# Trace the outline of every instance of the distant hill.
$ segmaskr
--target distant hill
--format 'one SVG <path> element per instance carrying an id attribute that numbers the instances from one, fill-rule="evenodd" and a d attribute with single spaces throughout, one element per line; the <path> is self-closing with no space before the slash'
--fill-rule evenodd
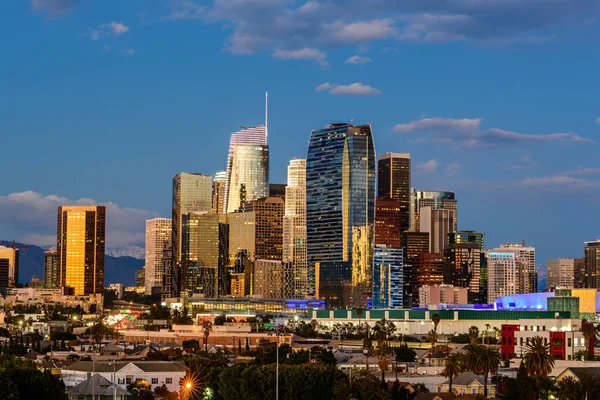
<path id="1" fill-rule="evenodd" d="M 142 267 L 146 264 L 144 260 L 128 256 L 122 256 L 116 257 L 109 255 L 105 255 L 105 285 L 116 282 L 120 282 L 127 286 L 135 285 L 135 274 L 137 269 Z M 43 279 L 44 273 L 44 249 L 37 246 L 18 243 L 17 245 L 29 246 L 29 249 L 20 249 L 19 276 L 20 283 L 28 283 L 33 276 Z M 4 241 L 0 240 L 0 245 L 12 246 L 12 242 Z"/>

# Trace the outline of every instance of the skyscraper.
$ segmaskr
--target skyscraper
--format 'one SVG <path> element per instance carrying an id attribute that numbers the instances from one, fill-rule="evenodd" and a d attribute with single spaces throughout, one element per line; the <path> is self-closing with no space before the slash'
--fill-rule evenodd
<path id="1" fill-rule="evenodd" d="M 58 265 L 58 256 L 56 250 L 44 250 L 44 288 L 60 288 L 60 275 Z"/>
<path id="2" fill-rule="evenodd" d="M 172 249 L 173 259 L 172 288 L 174 297 L 178 297 L 181 289 L 181 277 L 182 223 L 182 215 L 194 212 L 210 212 L 212 208 L 212 177 L 202 174 L 181 172 L 173 177 L 172 225 L 172 240 L 173 244 Z"/>
<path id="3" fill-rule="evenodd" d="M 225 192 L 224 212 L 229 213 L 244 207 L 246 203 L 260 198 L 269 197 L 269 147 L 267 142 L 268 132 L 268 94 L 265 110 L 265 124 L 257 127 L 245 127 L 241 130 L 232 134 L 227 162 Z"/>
<path id="4" fill-rule="evenodd" d="M 60 277 L 59 282 L 61 287 L 69 287 L 73 289 L 75 295 L 85 295 L 99 293 L 103 293 L 104 287 L 105 239 L 106 208 L 102 206 L 58 206 L 57 243 L 58 265 Z"/>
<path id="5" fill-rule="evenodd" d="M 227 171 L 218 171 L 215 175 L 213 183 L 212 212 L 220 214 L 223 213 L 224 205 L 226 179 L 227 179 Z"/>
<path id="6" fill-rule="evenodd" d="M 585 262 L 585 258 L 574 258 L 574 288 L 586 288 L 586 277 Z"/>
<path id="7" fill-rule="evenodd" d="M 375 203 L 375 245 L 386 245 L 397 249 L 402 247 L 402 234 L 404 231 L 401 224 L 402 216 L 400 201 L 383 197 L 377 197 Z"/>
<path id="8" fill-rule="evenodd" d="M 430 252 L 434 253 L 443 254 L 444 250 L 449 247 L 449 243 L 448 234 L 454 231 L 455 223 L 455 213 L 453 210 L 443 209 L 434 209 L 431 207 L 424 207 L 420 209 L 420 232 L 428 232 L 430 235 Z"/>
<path id="9" fill-rule="evenodd" d="M 154 218 L 146 221 L 145 242 L 145 293 L 148 295 L 152 294 L 152 290 L 153 286 L 158 288 L 162 292 L 164 273 L 162 259 L 164 249 L 166 244 L 171 244 L 172 240 L 172 220 L 165 218 Z"/>
<path id="10" fill-rule="evenodd" d="M 207 297 L 225 296 L 229 290 L 227 274 L 228 233 L 228 225 L 220 222 L 220 215 L 207 212 L 192 212 L 182 216 L 182 245 L 181 260 L 183 281 L 181 290 L 189 294 L 201 294 Z"/>
<path id="11" fill-rule="evenodd" d="M 403 307 L 403 270 L 402 268 L 403 256 L 401 248 L 390 248 L 383 245 L 376 245 L 374 251 L 373 284 L 373 291 L 372 304 L 373 308 L 385 308 L 398 309 Z"/>
<path id="12" fill-rule="evenodd" d="M 255 212 L 255 260 L 276 260 L 281 261 L 283 254 L 283 219 L 285 211 L 285 205 L 283 199 L 279 197 L 268 197 L 253 201 L 248 210 Z"/>
<path id="13" fill-rule="evenodd" d="M 504 244 L 500 246 L 501 251 L 506 252 L 510 251 L 516 253 L 519 270 L 518 281 L 519 293 L 530 293 L 537 292 L 537 273 L 535 269 L 535 247 L 527 246 L 524 240 L 522 242 L 515 244 Z"/>
<path id="14" fill-rule="evenodd" d="M 343 123 L 330 125 L 324 129 L 312 131 L 307 156 L 306 186 L 307 210 L 307 255 L 309 268 L 315 269 L 315 276 L 326 277 L 323 273 L 317 273 L 315 264 L 328 265 L 327 276 L 337 276 L 343 278 L 345 274 L 335 274 L 330 268 L 339 268 L 344 271 L 349 270 L 351 274 L 353 293 L 344 306 L 365 306 L 367 297 L 372 294 L 372 277 L 374 230 L 375 178 L 375 153 L 371 125 L 358 126 Z M 342 282 L 343 279 L 334 278 L 328 282 Z M 342 267 L 341 263 L 348 263 L 348 267 Z"/>
<path id="15" fill-rule="evenodd" d="M 5 287 L 15 287 L 18 282 L 19 268 L 19 249 L 15 248 L 2 246 L 0 244 L 0 259 L 8 260 L 7 279 L 6 281 L 7 283 Z"/>
<path id="16" fill-rule="evenodd" d="M 504 244 L 497 248 L 486 251 L 487 257 L 488 291 L 488 303 L 493 304 L 497 297 L 515 294 L 533 293 L 537 291 L 537 275 L 535 271 L 535 248 L 526 246 L 525 241 L 517 244 Z"/>
<path id="17" fill-rule="evenodd" d="M 443 284 L 444 268 L 444 260 L 441 254 L 434 253 L 421 253 L 412 259 L 412 273 L 410 277 L 410 288 L 412 291 L 412 305 L 419 305 L 419 288 L 423 286 L 433 286 Z M 405 291 L 405 296 L 409 296 L 411 293 Z M 428 305 L 420 305 L 424 307 Z"/>
<path id="18" fill-rule="evenodd" d="M 388 152 L 380 156 L 378 162 L 378 197 L 397 200 L 398 202 L 400 219 L 399 224 L 400 234 L 409 229 L 410 224 L 411 173 L 410 154 L 406 153 L 392 153 Z"/>
<path id="19" fill-rule="evenodd" d="M 560 287 L 561 288 L 570 289 L 574 288 L 575 274 L 575 261 L 571 258 L 563 257 L 565 258 L 552 259 L 547 261 L 547 287 L 548 289 Z"/>
<path id="20" fill-rule="evenodd" d="M 430 240 L 428 232 L 421 232 L 405 231 L 402 236 L 403 240 L 403 295 L 404 307 L 408 308 L 412 307 L 413 294 L 414 290 L 418 291 L 418 287 L 413 290 L 412 286 L 413 282 L 416 282 L 416 277 L 412 276 L 419 271 L 415 271 L 413 267 L 416 257 L 420 254 L 429 252 Z"/>
<path id="21" fill-rule="evenodd" d="M 283 261 L 292 263 L 294 267 L 294 286 L 293 297 L 298 298 L 302 298 L 309 294 L 308 282 L 309 282 L 307 262 L 306 233 L 306 159 L 292 159 L 288 167 L 288 181 L 285 193 L 285 212 L 283 222 Z"/>
<path id="22" fill-rule="evenodd" d="M 584 257 L 585 273 L 586 277 L 585 282 L 586 288 L 592 288 L 596 289 L 600 288 L 600 239 L 595 241 L 585 242 L 586 246 L 584 250 Z"/>
<path id="23" fill-rule="evenodd" d="M 434 191 L 418 191 L 414 189 L 411 192 L 411 228 L 416 231 L 420 231 L 421 209 L 427 207 L 434 209 L 444 209 L 454 211 L 454 225 L 451 231 L 458 231 L 458 205 L 454 192 Z"/>
<path id="24" fill-rule="evenodd" d="M 448 233 L 449 248 L 445 250 L 445 257 L 447 264 L 448 272 L 451 277 L 451 279 L 445 283 L 450 283 L 456 286 L 469 288 L 469 302 L 474 303 L 483 303 L 487 302 L 487 277 L 486 260 L 484 252 L 484 240 L 485 234 L 481 232 L 469 231 L 460 231 Z"/>

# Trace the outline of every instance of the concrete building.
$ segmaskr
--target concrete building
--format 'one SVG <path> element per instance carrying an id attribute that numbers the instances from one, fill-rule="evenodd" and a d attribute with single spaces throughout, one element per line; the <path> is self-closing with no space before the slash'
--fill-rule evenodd
<path id="1" fill-rule="evenodd" d="M 564 258 L 552 259 L 547 261 L 547 288 L 551 290 L 558 287 L 565 288 L 574 288 L 575 278 L 575 263 L 573 258 Z"/>
<path id="2" fill-rule="evenodd" d="M 7 260 L 8 268 L 5 274 L 6 279 L 2 279 L 7 285 L 3 287 L 15 287 L 18 282 L 19 270 L 19 249 L 2 246 L 0 244 L 0 259 Z"/>
<path id="3" fill-rule="evenodd" d="M 488 302 L 493 303 L 494 299 L 498 297 L 522 293 L 532 293 L 537 291 L 537 274 L 535 270 L 535 248 L 526 246 L 525 241 L 518 244 L 504 244 L 497 248 L 486 251 L 487 259 L 488 287 Z"/>
<path id="4" fill-rule="evenodd" d="M 402 233 L 410 228 L 411 214 L 410 199 L 411 201 L 411 162 L 409 153 L 393 153 L 389 152 L 380 156 L 378 160 L 378 192 L 377 196 L 383 199 L 388 199 L 398 201 L 399 216 L 398 227 L 399 231 L 395 233 L 399 238 Z M 393 247 L 398 248 L 397 244 L 389 244 Z M 386 244 L 388 243 L 375 243 L 378 244 Z"/>
<path id="5" fill-rule="evenodd" d="M 454 231 L 456 223 L 455 211 L 446 209 L 435 209 L 431 207 L 422 207 L 420 210 L 420 232 L 428 232 L 430 236 L 430 243 L 429 252 L 432 253 L 443 254 L 444 250 L 449 247 L 448 233 L 449 234 Z"/>
<path id="6" fill-rule="evenodd" d="M 253 283 L 251 295 L 264 298 L 273 299 L 288 299 L 293 297 L 294 289 L 294 269 L 292 263 L 283 263 L 277 260 L 256 260 L 254 264 L 252 276 Z"/>
<path id="7" fill-rule="evenodd" d="M 428 207 L 434 209 L 442 209 L 454 211 L 454 223 L 450 232 L 458 231 L 458 203 L 453 192 L 435 191 L 418 191 L 414 188 L 411 192 L 411 230 L 418 232 L 421 231 L 420 226 L 421 209 Z"/>
<path id="8" fill-rule="evenodd" d="M 44 250 L 44 287 L 49 288 L 56 288 L 60 287 L 60 272 L 58 264 L 58 255 L 56 250 Z"/>
<path id="9" fill-rule="evenodd" d="M 433 304 L 468 304 L 468 288 L 455 287 L 452 285 L 447 285 L 431 286 L 428 285 L 419 287 L 419 303 L 421 307 L 426 307 Z"/>
<path id="10" fill-rule="evenodd" d="M 60 275 L 59 286 L 73 288 L 75 295 L 85 295 L 104 292 L 105 236 L 106 206 L 58 206 L 57 243 L 58 265 Z"/>
<path id="11" fill-rule="evenodd" d="M 145 240 L 145 291 L 147 295 L 152 294 L 153 287 L 158 287 L 162 292 L 164 273 L 162 260 L 164 247 L 172 242 L 172 220 L 167 218 L 154 218 L 146 221 Z"/>
<path id="12" fill-rule="evenodd" d="M 600 239 L 595 241 L 587 242 L 584 251 L 585 279 L 585 287 L 599 289 L 600 287 Z"/>

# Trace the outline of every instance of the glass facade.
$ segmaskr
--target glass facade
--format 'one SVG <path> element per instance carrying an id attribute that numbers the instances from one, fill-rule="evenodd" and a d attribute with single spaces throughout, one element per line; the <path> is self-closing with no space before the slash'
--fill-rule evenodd
<path id="1" fill-rule="evenodd" d="M 421 253 L 411 260 L 411 269 L 410 284 L 409 291 L 405 294 L 412 293 L 412 305 L 418 305 L 419 301 L 419 287 L 424 286 L 433 286 L 443 284 L 444 270 L 445 264 L 442 255 L 435 253 Z"/>
<path id="2" fill-rule="evenodd" d="M 373 291 L 372 304 L 373 308 L 380 308 L 401 309 L 403 305 L 403 253 L 401 248 L 393 248 L 377 245 L 374 251 L 373 284 Z"/>
<path id="3" fill-rule="evenodd" d="M 449 231 L 457 231 L 458 223 L 458 203 L 453 192 L 435 191 L 418 191 L 414 188 L 411 193 L 411 207 L 412 223 L 411 228 L 416 231 L 421 231 L 421 209 L 425 207 L 429 207 L 433 209 L 444 209 L 454 211 L 454 223 L 453 228 Z"/>
<path id="4" fill-rule="evenodd" d="M 269 197 L 269 148 L 267 144 L 267 132 L 264 126 L 246 128 L 232 134 L 227 163 L 225 191 L 224 211 L 228 213 L 244 208 L 246 203 L 260 198 Z"/>
<path id="5" fill-rule="evenodd" d="M 59 206 L 58 211 L 57 242 L 57 249 L 60 280 L 60 286 L 73 288 L 75 295 L 85 295 L 99 293 L 103 293 L 104 285 L 105 239 L 105 230 L 106 208 L 102 206 Z"/>
<path id="6" fill-rule="evenodd" d="M 18 282 L 19 264 L 19 250 L 7 247 L 0 246 L 0 259 L 7 260 L 8 265 L 6 286 L 3 287 L 15 287 Z"/>
<path id="7" fill-rule="evenodd" d="M 346 306 L 365 306 L 367 298 L 372 294 L 372 273 L 374 230 L 375 186 L 375 154 L 372 131 L 370 125 L 356 127 L 348 124 L 333 124 L 326 128 L 312 132 L 307 155 L 306 185 L 307 211 L 307 257 L 310 270 L 314 270 L 316 279 L 316 263 L 349 263 L 351 270 L 353 293 Z"/>
<path id="8" fill-rule="evenodd" d="M 252 202 L 251 209 L 255 214 L 255 259 L 268 260 L 276 260 L 281 261 L 283 252 L 283 220 L 285 209 L 285 205 L 283 199 L 279 197 L 266 197 L 268 198 L 259 199 Z"/>
<path id="9" fill-rule="evenodd" d="M 162 292 L 163 279 L 164 273 L 162 261 L 163 251 L 165 245 L 170 245 L 172 240 L 172 220 L 165 218 L 157 218 L 146 221 L 145 246 L 145 292 L 147 295 L 152 294 L 152 287 L 156 286 L 160 287 Z"/>
<path id="10" fill-rule="evenodd" d="M 378 158 L 378 192 L 377 196 L 398 201 L 400 222 L 399 220 L 399 234 L 409 229 L 410 225 L 410 208 L 411 186 L 411 175 L 410 154 L 406 153 L 386 153 Z"/>
<path id="11" fill-rule="evenodd" d="M 401 232 L 403 232 L 401 225 L 402 215 L 402 211 L 398 200 L 381 197 L 377 197 L 376 200 L 375 229 L 375 245 L 384 245 L 396 248 L 402 248 L 402 239 Z"/>
<path id="12" fill-rule="evenodd" d="M 58 258 L 56 250 L 45 250 L 44 253 L 44 288 L 59 288 L 60 284 L 59 280 L 60 278 L 58 264 Z"/>
<path id="13" fill-rule="evenodd" d="M 585 288 L 593 288 L 597 289 L 600 288 L 599 282 L 600 274 L 600 240 L 592 242 L 586 242 L 586 246 L 584 252 L 585 278 Z"/>
<path id="14" fill-rule="evenodd" d="M 352 299 L 353 293 L 352 276 L 351 265 L 347 262 L 317 262 L 315 265 L 315 278 L 316 283 L 315 294 L 317 299 L 325 301 L 326 308 L 331 309 L 342 309 L 347 308 Z"/>
<path id="15" fill-rule="evenodd" d="M 222 214 L 224 208 L 225 188 L 227 176 L 227 171 L 218 171 L 215 175 L 213 183 L 212 196 L 212 212 Z"/>

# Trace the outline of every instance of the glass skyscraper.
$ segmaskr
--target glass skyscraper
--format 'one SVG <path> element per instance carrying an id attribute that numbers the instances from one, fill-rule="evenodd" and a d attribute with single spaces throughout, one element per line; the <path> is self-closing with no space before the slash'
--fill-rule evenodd
<path id="1" fill-rule="evenodd" d="M 352 295 L 344 303 L 345 307 L 353 306 L 360 307 L 364 306 L 368 297 L 372 295 L 372 278 L 374 227 L 375 177 L 375 153 L 372 129 L 370 125 L 358 126 L 343 123 L 330 125 L 324 129 L 312 131 L 307 156 L 306 185 L 307 211 L 307 257 L 309 268 L 312 272 L 309 277 L 324 276 L 315 271 L 316 265 L 336 265 L 334 263 L 347 263 L 351 273 Z M 316 286 L 320 283 L 312 282 Z"/>
<path id="2" fill-rule="evenodd" d="M 269 197 L 269 148 L 267 144 L 267 127 L 262 126 L 245 128 L 232 134 L 230 144 L 227 166 L 223 210 L 227 213 L 233 212 L 244 207 L 246 203 L 260 198 Z"/>
<path id="3" fill-rule="evenodd" d="M 373 284 L 373 293 L 372 302 L 373 308 L 384 308 L 399 309 L 403 307 L 403 252 L 401 248 L 389 248 L 383 245 L 377 245 L 374 251 Z"/>
<path id="4" fill-rule="evenodd" d="M 379 157 L 378 164 L 378 196 L 383 198 L 396 200 L 399 204 L 399 226 L 400 234 L 410 228 L 410 217 L 411 179 L 410 154 L 406 153 L 385 153 Z"/>

